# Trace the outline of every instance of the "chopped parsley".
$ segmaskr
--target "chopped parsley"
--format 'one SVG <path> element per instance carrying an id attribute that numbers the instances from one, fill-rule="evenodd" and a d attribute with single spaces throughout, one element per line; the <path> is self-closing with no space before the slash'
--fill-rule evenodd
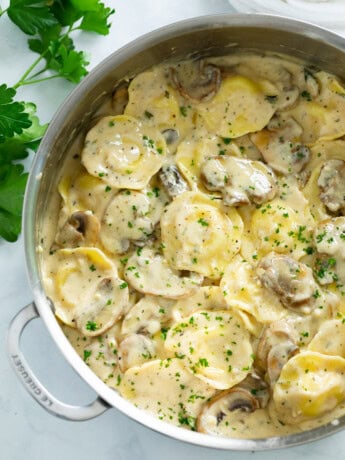
<path id="1" fill-rule="evenodd" d="M 310 93 L 308 91 L 304 90 L 303 92 L 302 90 L 301 96 L 306 100 L 310 102 L 312 99 Z"/>
<path id="2" fill-rule="evenodd" d="M 183 117 L 187 117 L 187 107 L 183 106 L 180 107 L 180 112 Z"/>
<path id="3" fill-rule="evenodd" d="M 198 221 L 199 224 L 206 227 L 210 225 L 209 224 L 204 218 L 199 218 Z"/>
<path id="4" fill-rule="evenodd" d="M 89 331 L 96 331 L 98 328 L 97 323 L 96 323 L 92 321 L 88 321 L 86 324 L 86 329 Z"/>
<path id="5" fill-rule="evenodd" d="M 86 362 L 89 357 L 91 356 L 92 352 L 91 350 L 84 350 L 83 357 L 84 361 Z"/>
<path id="6" fill-rule="evenodd" d="M 144 113 L 145 117 L 149 119 L 151 119 L 153 116 L 153 114 L 147 110 L 145 110 Z"/>

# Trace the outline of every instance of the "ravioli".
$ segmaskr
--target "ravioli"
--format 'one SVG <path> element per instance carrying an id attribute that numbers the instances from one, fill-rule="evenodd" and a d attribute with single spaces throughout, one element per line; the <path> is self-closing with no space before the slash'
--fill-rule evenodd
<path id="1" fill-rule="evenodd" d="M 177 324 L 169 330 L 165 343 L 165 347 L 181 360 L 190 372 L 198 378 L 204 381 L 214 388 L 219 389 L 226 389 L 233 386 L 245 378 L 251 368 L 253 351 L 249 339 L 249 335 L 240 319 L 234 311 L 198 311 L 182 322 Z"/>
<path id="2" fill-rule="evenodd" d="M 291 206 L 281 199 L 275 199 L 252 212 L 249 231 L 247 236 L 249 244 L 252 244 L 253 253 L 261 257 L 273 250 L 280 253 L 285 253 L 294 254 L 297 259 L 301 258 L 306 252 L 312 241 L 312 225 L 313 220 L 308 208 L 303 213 Z"/>
<path id="3" fill-rule="evenodd" d="M 163 208 L 163 203 L 150 191 L 135 191 L 125 190 L 114 197 L 107 207 L 103 215 L 100 239 L 103 245 L 110 253 L 121 254 L 128 250 L 130 242 L 143 243 L 150 237 L 154 230 L 155 225 L 159 221 Z"/>
<path id="4" fill-rule="evenodd" d="M 220 278 L 225 268 L 234 255 L 239 251 L 241 243 L 242 221 L 236 210 L 232 208 L 222 210 L 222 204 L 201 193 L 186 192 L 174 200 L 167 208 L 161 220 L 162 241 L 164 245 L 164 254 L 169 264 L 176 269 L 193 271 L 212 278 Z"/>
<path id="5" fill-rule="evenodd" d="M 129 100 L 125 110 L 125 114 L 141 119 L 163 132 L 170 129 L 176 130 L 178 138 L 182 139 L 193 125 L 193 110 L 185 104 L 166 76 L 168 72 L 160 67 L 141 73 L 133 79 L 129 86 Z M 174 150 L 174 145 L 168 148 Z M 158 83 L 153 85 L 152 82 Z"/>
<path id="6" fill-rule="evenodd" d="M 118 278 L 116 267 L 98 248 L 78 248 L 76 249 L 61 249 L 54 254 L 57 264 L 57 269 L 51 278 L 50 285 L 50 292 L 55 308 L 55 314 L 66 324 L 78 327 L 85 335 L 98 335 L 111 327 L 121 315 L 124 309 L 129 303 L 127 284 Z"/>
<path id="7" fill-rule="evenodd" d="M 212 395 L 214 394 L 214 389 L 206 383 L 195 377 L 183 367 L 179 359 L 174 358 L 163 360 L 154 360 L 137 367 L 133 367 L 126 372 L 121 382 L 119 389 L 122 395 L 139 407 L 157 415 L 161 420 L 166 420 L 177 425 L 195 429 L 196 417 L 203 402 Z M 176 395 L 178 395 L 176 404 Z"/>
<path id="8" fill-rule="evenodd" d="M 65 176 L 61 181 L 58 188 L 64 204 L 62 215 L 64 219 L 76 211 L 90 211 L 100 219 L 109 200 L 112 196 L 114 192 L 111 188 L 106 186 L 102 180 L 89 174 L 82 168 L 77 174 L 76 176 L 70 175 Z"/>
<path id="9" fill-rule="evenodd" d="M 345 359 L 337 356 L 324 355 L 316 352 L 307 351 L 291 358 L 282 370 L 280 378 L 275 386 L 273 397 L 278 411 L 284 422 L 291 423 L 301 422 L 310 418 L 320 416 L 336 407 L 345 397 Z M 285 410 L 288 406 L 289 410 Z"/>
<path id="10" fill-rule="evenodd" d="M 87 134 L 82 155 L 82 162 L 90 174 L 100 178 L 107 184 L 116 188 L 128 188 L 139 190 L 145 187 L 151 178 L 160 168 L 163 164 L 166 151 L 166 143 L 161 133 L 155 128 L 145 125 L 133 117 L 122 115 L 103 117 Z"/>
<path id="11" fill-rule="evenodd" d="M 237 256 L 232 263 L 228 267 L 224 274 L 220 283 L 220 287 L 223 293 L 224 299 L 228 306 L 234 308 L 242 310 L 248 313 L 262 323 L 269 323 L 286 316 L 286 311 L 276 296 L 271 294 L 265 290 L 259 281 L 252 266 L 240 257 Z"/>
<path id="12" fill-rule="evenodd" d="M 228 76 L 222 83 L 218 92 L 212 100 L 198 105 L 197 111 L 210 131 L 222 137 L 236 138 L 244 135 L 248 133 L 258 131 L 265 127 L 275 112 L 273 105 L 267 99 L 263 82 L 257 82 L 242 76 Z"/>

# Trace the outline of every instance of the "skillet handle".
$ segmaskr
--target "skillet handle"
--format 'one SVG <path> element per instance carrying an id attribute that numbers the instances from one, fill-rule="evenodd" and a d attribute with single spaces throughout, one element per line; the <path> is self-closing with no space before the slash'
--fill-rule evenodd
<path id="1" fill-rule="evenodd" d="M 68 420 L 75 421 L 82 421 L 91 419 L 100 415 L 111 407 L 103 400 L 99 397 L 89 404 L 85 406 L 77 406 L 66 404 L 58 400 L 48 391 L 45 388 L 36 377 L 30 368 L 20 348 L 20 339 L 23 331 L 30 321 L 39 317 L 39 314 L 33 301 L 21 310 L 13 319 L 9 327 L 7 342 L 7 349 L 11 364 L 14 370 L 21 382 L 29 393 L 42 407 L 55 416 Z"/>

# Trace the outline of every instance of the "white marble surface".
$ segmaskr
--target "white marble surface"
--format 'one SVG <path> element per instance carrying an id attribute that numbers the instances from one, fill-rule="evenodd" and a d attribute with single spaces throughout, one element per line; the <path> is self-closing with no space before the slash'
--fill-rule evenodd
<path id="1" fill-rule="evenodd" d="M 11 319 L 19 309 L 32 300 L 32 295 L 26 278 L 23 243 L 21 238 L 16 244 L 10 244 L 0 241 L 0 342 L 0 459 L 5 460 L 61 460 L 95 460 L 160 460 L 187 459 L 191 460 L 224 459 L 242 460 L 251 458 L 273 460 L 278 454 L 280 460 L 305 459 L 345 459 L 345 432 L 311 444 L 278 452 L 260 453 L 230 453 L 201 448 L 168 439 L 137 424 L 113 409 L 94 420 L 80 423 L 63 421 L 46 412 L 34 402 L 21 385 L 9 366 L 5 348 L 6 330 Z M 85 34 L 76 40 L 81 49 L 89 49 L 92 54 L 92 67 L 111 52 L 143 33 L 177 20 L 210 13 L 233 12 L 227 0 L 113 0 L 117 12 L 113 19 L 113 26 L 109 37 L 97 37 Z M 54 395 L 71 404 L 85 404 L 93 399 L 94 393 L 74 372 L 65 362 L 39 319 L 30 324 L 24 334 L 22 346 L 33 369 Z M 0 56 L 1 82 L 14 83 L 32 61 L 32 55 L 26 49 L 25 39 L 6 18 L 0 18 Z M 47 122 L 73 86 L 61 81 L 53 81 L 33 88 L 27 88 L 21 93 L 23 98 L 34 101 L 38 104 L 40 117 Z"/>

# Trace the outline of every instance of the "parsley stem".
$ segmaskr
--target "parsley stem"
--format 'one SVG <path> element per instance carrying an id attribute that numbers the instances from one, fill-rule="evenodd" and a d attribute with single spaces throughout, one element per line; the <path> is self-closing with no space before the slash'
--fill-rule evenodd
<path id="1" fill-rule="evenodd" d="M 2 10 L 0 8 L 0 17 L 4 14 L 6 13 L 9 8 L 8 6 L 7 8 L 6 8 Z"/>
<path id="2" fill-rule="evenodd" d="M 40 75 L 49 69 L 46 67 L 44 67 L 44 68 L 38 71 L 29 77 L 28 80 L 31 80 Z"/>
<path id="3" fill-rule="evenodd" d="M 40 78 L 42 79 L 29 80 L 25 80 L 21 82 L 19 82 L 19 84 L 14 87 L 16 87 L 28 85 L 34 84 L 45 81 L 50 80 L 56 78 L 63 78 L 63 76 L 58 74 L 55 74 L 48 77 Z"/>
<path id="4" fill-rule="evenodd" d="M 14 85 L 13 84 L 13 88 L 17 89 L 19 87 L 24 85 L 27 77 L 43 58 L 43 54 L 39 56 L 32 64 L 20 78 L 18 82 Z"/>

